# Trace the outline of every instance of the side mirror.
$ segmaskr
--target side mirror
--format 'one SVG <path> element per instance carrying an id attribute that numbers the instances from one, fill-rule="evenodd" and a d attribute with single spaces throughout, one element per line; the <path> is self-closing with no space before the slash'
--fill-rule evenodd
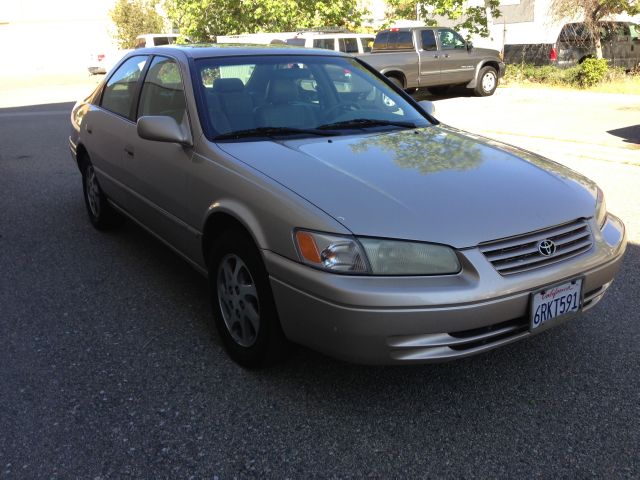
<path id="1" fill-rule="evenodd" d="M 473 49 L 473 43 L 471 41 L 467 41 L 467 50 L 470 51 Z"/>
<path id="2" fill-rule="evenodd" d="M 433 117 L 434 117 L 436 109 L 434 103 L 428 100 L 423 100 L 418 102 L 418 103 L 423 110 L 428 114 Z"/>
<path id="3" fill-rule="evenodd" d="M 138 119 L 137 124 L 137 132 L 140 137 L 144 139 L 163 142 L 176 143 L 187 146 L 192 146 L 192 142 L 189 134 L 185 132 L 183 128 L 173 117 L 167 116 L 143 116 Z"/>

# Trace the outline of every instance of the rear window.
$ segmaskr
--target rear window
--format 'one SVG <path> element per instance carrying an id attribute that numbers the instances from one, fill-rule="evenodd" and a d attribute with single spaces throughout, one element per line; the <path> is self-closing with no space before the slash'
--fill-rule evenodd
<path id="1" fill-rule="evenodd" d="M 385 31 L 378 34 L 375 41 L 374 46 L 375 49 L 385 50 L 392 49 L 413 49 L 413 36 L 411 31 Z"/>
<path id="2" fill-rule="evenodd" d="M 373 48 L 377 50 L 383 50 L 387 48 L 387 45 L 389 37 L 389 31 L 385 31 L 378 33 L 375 39 Z"/>

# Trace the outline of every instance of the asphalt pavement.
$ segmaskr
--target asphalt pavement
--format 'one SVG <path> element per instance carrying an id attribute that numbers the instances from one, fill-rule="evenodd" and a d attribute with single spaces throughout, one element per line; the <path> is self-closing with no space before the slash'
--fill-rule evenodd
<path id="1" fill-rule="evenodd" d="M 302 348 L 280 367 L 255 372 L 243 370 L 227 358 L 216 335 L 211 330 L 205 279 L 130 221 L 114 233 L 99 233 L 89 225 L 82 200 L 80 176 L 69 155 L 67 143 L 69 104 L 49 104 L 0 111 L 0 364 L 0 479 L 196 478 L 201 479 L 264 478 L 634 478 L 640 477 L 640 243 L 634 232 L 622 270 L 603 301 L 584 316 L 525 341 L 475 357 L 445 364 L 407 367 L 367 367 L 343 363 Z M 638 188 L 626 193 L 637 206 Z"/>

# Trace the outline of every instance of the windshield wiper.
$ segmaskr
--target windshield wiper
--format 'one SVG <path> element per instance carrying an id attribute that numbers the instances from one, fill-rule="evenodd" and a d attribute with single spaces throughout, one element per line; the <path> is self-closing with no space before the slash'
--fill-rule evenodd
<path id="1" fill-rule="evenodd" d="M 394 126 L 406 128 L 416 128 L 415 124 L 411 122 L 382 120 L 361 118 L 360 118 L 354 119 L 337 122 L 322 125 L 316 128 L 319 130 L 333 130 L 338 129 L 361 128 L 381 126 Z"/>
<path id="2" fill-rule="evenodd" d="M 281 135 L 286 135 L 309 134 L 323 136 L 329 136 L 333 134 L 315 129 L 305 129 L 289 127 L 260 127 L 256 128 L 236 131 L 223 134 L 216 136 L 213 140 L 220 140 L 235 139 L 266 136 L 264 137 L 271 137 Z"/>

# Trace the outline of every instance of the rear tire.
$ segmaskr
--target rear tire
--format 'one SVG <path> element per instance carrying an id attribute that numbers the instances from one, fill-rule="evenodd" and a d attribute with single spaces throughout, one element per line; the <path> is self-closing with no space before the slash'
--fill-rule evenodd
<path id="1" fill-rule="evenodd" d="M 124 218 L 108 203 L 107 197 L 101 189 L 94 167 L 86 156 L 82 164 L 83 194 L 87 211 L 91 224 L 97 229 L 102 231 L 111 229 L 121 224 Z"/>
<path id="2" fill-rule="evenodd" d="M 237 229 L 231 229 L 224 232 L 214 241 L 210 251 L 208 268 L 209 274 L 209 286 L 215 327 L 230 358 L 245 368 L 258 368 L 274 364 L 283 359 L 289 351 L 290 346 L 281 328 L 267 273 L 259 252 L 249 235 Z"/>
<path id="3" fill-rule="evenodd" d="M 392 83 L 400 89 L 402 90 L 404 88 L 403 84 L 401 80 L 395 77 L 387 77 L 391 83 Z"/>
<path id="4" fill-rule="evenodd" d="M 477 80 L 476 86 L 474 92 L 476 96 L 489 96 L 493 94 L 497 88 L 498 84 L 498 77 L 497 72 L 494 67 L 486 66 L 480 70 Z"/>

